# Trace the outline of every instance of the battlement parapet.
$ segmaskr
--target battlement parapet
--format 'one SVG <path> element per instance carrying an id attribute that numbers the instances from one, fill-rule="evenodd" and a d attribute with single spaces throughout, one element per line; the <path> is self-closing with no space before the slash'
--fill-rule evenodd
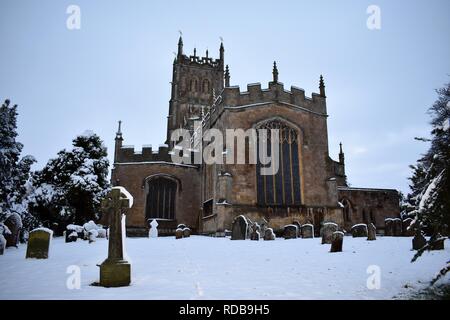
<path id="1" fill-rule="evenodd" d="M 142 147 L 142 151 L 136 151 L 134 146 L 128 145 L 121 146 L 118 150 L 116 162 L 120 163 L 137 162 L 165 161 L 171 162 L 171 157 L 169 152 L 169 148 L 166 144 L 158 146 L 160 147 L 154 151 L 151 145 L 145 145 Z"/>
<path id="2" fill-rule="evenodd" d="M 326 99 L 319 94 L 315 93 L 312 93 L 311 98 L 305 96 L 305 92 L 303 89 L 293 86 L 292 85 L 290 91 L 284 89 L 283 83 L 279 82 L 270 82 L 268 88 L 263 89 L 260 83 L 247 84 L 247 91 L 241 91 L 239 86 L 234 86 L 226 87 L 222 93 L 222 107 L 242 107 L 256 105 L 264 103 L 276 102 L 280 102 L 306 109 L 315 113 L 326 115 Z"/>

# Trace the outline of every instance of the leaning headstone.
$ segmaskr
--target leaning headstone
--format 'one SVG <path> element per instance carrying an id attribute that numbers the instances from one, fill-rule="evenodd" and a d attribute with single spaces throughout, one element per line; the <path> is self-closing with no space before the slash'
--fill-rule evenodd
<path id="1" fill-rule="evenodd" d="M 124 232 L 125 226 L 125 214 L 128 209 L 132 207 L 133 203 L 133 198 L 129 192 L 123 187 L 118 186 L 113 188 L 102 201 L 102 211 L 107 214 L 109 221 L 109 230 L 108 257 L 100 266 L 100 285 L 106 287 L 111 287 L 128 286 L 131 281 L 131 266 L 124 256 L 124 240 L 125 236 Z"/>
<path id="2" fill-rule="evenodd" d="M 332 240 L 332 236 L 334 232 L 338 231 L 338 226 L 336 223 L 328 222 L 326 223 L 324 223 L 321 229 L 322 239 L 322 244 L 331 244 Z"/>
<path id="3" fill-rule="evenodd" d="M 331 247 L 330 252 L 342 252 L 343 243 L 344 233 L 340 231 L 337 231 L 332 234 L 332 236 Z"/>
<path id="4" fill-rule="evenodd" d="M 53 231 L 47 228 L 37 228 L 30 232 L 29 237 L 26 254 L 26 258 L 47 259 L 49 254 L 50 243 L 53 233 Z"/>
<path id="5" fill-rule="evenodd" d="M 284 228 L 283 235 L 284 239 L 296 239 L 298 234 L 298 228 L 296 225 L 292 224 L 284 226 Z"/>
<path id="6" fill-rule="evenodd" d="M 417 229 L 419 230 L 416 230 L 414 238 L 412 240 L 412 244 L 413 250 L 418 250 L 424 247 L 427 243 L 427 241 L 423 234 L 421 230 Z"/>
<path id="7" fill-rule="evenodd" d="M 246 218 L 242 215 L 240 215 L 235 218 L 232 223 L 232 229 L 231 240 L 245 240 L 247 237 L 247 232 L 248 224 Z"/>
<path id="8" fill-rule="evenodd" d="M 185 238 L 186 238 L 190 237 L 191 233 L 191 229 L 187 227 L 186 227 L 182 229 L 184 239 Z"/>
<path id="9" fill-rule="evenodd" d="M 6 245 L 6 240 L 4 236 L 2 235 L 4 234 L 0 234 L 0 255 L 3 255 L 4 253 L 4 252 Z"/>
<path id="10" fill-rule="evenodd" d="M 175 232 L 175 238 L 178 239 L 182 239 L 183 237 L 183 229 L 179 228 L 177 228 Z"/>
<path id="11" fill-rule="evenodd" d="M 275 240 L 276 236 L 275 238 L 275 233 L 274 233 L 272 228 L 266 228 L 264 234 L 264 240 L 268 241 L 273 240 Z"/>
<path id="12" fill-rule="evenodd" d="M 399 237 L 402 236 L 402 220 L 398 218 L 394 218 L 396 219 L 393 219 L 393 236 Z"/>
<path id="13" fill-rule="evenodd" d="M 388 218 L 386 219 L 385 220 L 385 226 L 384 235 L 387 236 L 393 236 L 394 234 L 394 222 L 392 218 Z"/>
<path id="14" fill-rule="evenodd" d="M 368 224 L 368 233 L 367 240 L 371 241 L 376 240 L 376 227 L 373 223 L 369 223 L 371 224 Z"/>
<path id="15" fill-rule="evenodd" d="M 314 228 L 312 224 L 304 224 L 303 226 L 302 224 L 301 233 L 303 238 L 313 238 L 314 232 Z"/>
<path id="16" fill-rule="evenodd" d="M 8 227 L 8 228 L 11 232 L 10 234 L 5 236 L 7 242 L 6 243 L 6 247 L 16 247 L 18 246 L 19 238 L 20 231 L 22 227 L 22 220 L 19 214 L 15 213 L 13 213 L 4 221 L 4 225 Z"/>
<path id="17" fill-rule="evenodd" d="M 413 219 L 411 218 L 407 218 L 402 221 L 402 226 L 403 236 L 410 237 L 414 236 L 415 234 L 414 226 L 412 225 Z"/>
<path id="18" fill-rule="evenodd" d="M 158 228 L 158 223 L 155 218 L 150 223 L 150 228 L 151 226 L 149 233 L 149 237 L 152 238 L 157 238 L 158 236 L 158 231 L 157 226 Z"/>
<path id="19" fill-rule="evenodd" d="M 365 224 L 357 224 L 353 226 L 352 225 L 351 231 L 352 235 L 354 238 L 359 237 L 366 237 L 368 236 L 368 232 L 367 225 Z"/>

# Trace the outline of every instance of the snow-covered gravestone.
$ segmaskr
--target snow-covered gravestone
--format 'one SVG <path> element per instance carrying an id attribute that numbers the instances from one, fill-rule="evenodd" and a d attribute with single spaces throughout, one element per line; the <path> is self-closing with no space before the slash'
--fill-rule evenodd
<path id="1" fill-rule="evenodd" d="M 357 224 L 353 226 L 352 226 L 351 230 L 352 236 L 353 238 L 360 237 L 368 237 L 368 229 L 366 224 Z"/>
<path id="2" fill-rule="evenodd" d="M 231 240 L 246 240 L 247 236 L 247 232 L 248 224 L 247 219 L 242 215 L 240 215 L 235 218 L 232 223 L 232 231 Z"/>
<path id="3" fill-rule="evenodd" d="M 7 226 L 11 233 L 5 237 L 7 241 L 6 246 L 7 247 L 16 247 L 18 246 L 20 230 L 22 229 L 22 220 L 19 214 L 15 213 L 13 213 L 5 220 L 4 225 Z"/>
<path id="4" fill-rule="evenodd" d="M 303 238 L 313 238 L 314 234 L 314 226 L 311 224 L 303 224 L 301 228 L 301 233 Z"/>
<path id="5" fill-rule="evenodd" d="M 376 227 L 373 223 L 369 223 L 371 224 L 368 224 L 368 233 L 367 240 L 372 241 L 376 240 Z"/>
<path id="6" fill-rule="evenodd" d="M 131 281 L 131 266 L 129 262 L 124 259 L 124 239 L 125 235 L 123 230 L 125 221 L 122 216 L 126 213 L 127 209 L 131 208 L 133 204 L 133 198 L 129 192 L 123 187 L 113 187 L 107 196 L 102 201 L 102 211 L 108 215 L 110 229 L 109 236 L 108 257 L 100 266 L 100 285 L 106 287 L 113 287 L 128 286 Z"/>
<path id="7" fill-rule="evenodd" d="M 284 226 L 284 228 L 283 235 L 284 239 L 296 239 L 298 235 L 298 229 L 297 225 L 293 224 L 291 224 Z"/>
<path id="8" fill-rule="evenodd" d="M 50 243 L 53 233 L 53 231 L 47 228 L 38 228 L 30 231 L 28 242 L 26 254 L 26 258 L 47 259 L 49 251 Z"/>
<path id="9" fill-rule="evenodd" d="M 344 233 L 340 231 L 337 231 L 332 234 L 332 239 L 330 252 L 342 252 L 343 242 L 344 237 Z"/>
<path id="10" fill-rule="evenodd" d="M 334 232 L 338 231 L 338 225 L 335 223 L 332 222 L 328 222 L 323 224 L 321 232 L 322 236 L 322 244 L 331 244 L 332 240 L 332 236 Z"/>
<path id="11" fill-rule="evenodd" d="M 157 238 L 158 236 L 158 229 L 157 231 L 158 223 L 156 220 L 157 219 L 153 219 L 150 224 L 151 229 L 150 227 L 149 236 L 151 238 Z"/>

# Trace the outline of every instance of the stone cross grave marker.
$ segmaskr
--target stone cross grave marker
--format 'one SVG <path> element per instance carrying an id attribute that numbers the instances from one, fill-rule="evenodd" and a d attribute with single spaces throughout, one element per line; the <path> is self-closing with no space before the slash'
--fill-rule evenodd
<path id="1" fill-rule="evenodd" d="M 110 230 L 109 236 L 108 257 L 100 266 L 100 285 L 106 287 L 113 287 L 128 286 L 131 281 L 131 266 L 129 262 L 124 259 L 123 237 L 125 236 L 122 232 L 122 215 L 126 213 L 127 209 L 131 208 L 133 199 L 126 189 L 122 187 L 113 187 L 109 194 L 102 200 L 102 211 L 108 215 Z"/>

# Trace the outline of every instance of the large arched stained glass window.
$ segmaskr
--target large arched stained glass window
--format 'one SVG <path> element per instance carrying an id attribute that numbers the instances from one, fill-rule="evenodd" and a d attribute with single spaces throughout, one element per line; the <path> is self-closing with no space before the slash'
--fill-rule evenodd
<path id="1" fill-rule="evenodd" d="M 299 139 L 297 130 L 289 126 L 285 122 L 278 120 L 271 120 L 258 126 L 257 129 L 267 129 L 267 141 L 268 157 L 277 156 L 271 154 L 271 138 L 270 129 L 279 129 L 279 153 L 278 157 L 279 163 L 279 170 L 271 175 L 261 175 L 261 168 L 262 166 L 259 155 L 256 167 L 257 187 L 257 199 L 258 205 L 265 206 L 295 206 L 301 204 L 300 179 Z M 257 144 L 258 150 L 258 156 L 260 153 L 260 140 Z M 262 136 L 258 134 L 258 140 Z"/>
<path id="2" fill-rule="evenodd" d="M 155 177 L 147 182 L 148 184 L 148 190 L 146 202 L 146 219 L 152 219 L 156 218 L 159 219 L 166 219 L 171 220 L 175 219 L 175 200 L 177 187 L 177 183 L 173 180 L 165 177 Z"/>

